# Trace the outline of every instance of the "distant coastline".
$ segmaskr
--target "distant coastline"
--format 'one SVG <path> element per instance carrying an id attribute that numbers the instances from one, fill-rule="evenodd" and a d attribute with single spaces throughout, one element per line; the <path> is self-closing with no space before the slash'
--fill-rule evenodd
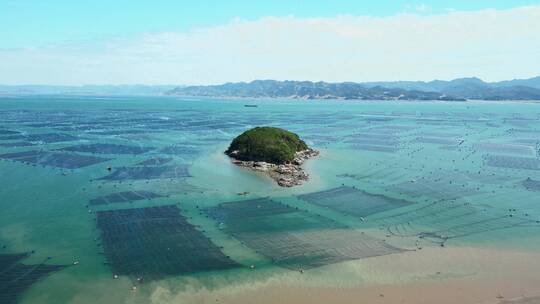
<path id="1" fill-rule="evenodd" d="M 436 80 L 427 82 L 419 81 L 371 82 L 358 83 L 352 82 L 335 83 L 303 81 L 256 80 L 249 82 L 228 83 L 217 85 L 181 86 L 175 85 L 92 85 L 70 86 L 48 85 L 0 85 L 0 96 L 53 95 L 82 96 L 177 96 L 195 98 L 203 97 L 246 100 L 250 99 L 317 100 L 355 100 L 435 101 L 540 101 L 540 77 L 496 82 L 485 82 L 477 78 L 462 78 L 449 81 Z"/>
<path id="2" fill-rule="evenodd" d="M 540 100 L 540 77 L 523 80 L 516 80 L 493 83 L 487 83 L 477 78 L 463 78 L 450 81 L 410 82 L 405 81 L 393 82 L 357 83 L 350 82 L 336 83 L 301 81 L 256 80 L 251 82 L 228 83 L 220 85 L 194 86 L 179 87 L 165 93 L 169 95 L 199 97 L 238 98 L 278 98 L 316 100 L 332 99 L 355 100 L 418 100 L 447 101 L 490 100 L 498 101 L 507 100 Z"/>

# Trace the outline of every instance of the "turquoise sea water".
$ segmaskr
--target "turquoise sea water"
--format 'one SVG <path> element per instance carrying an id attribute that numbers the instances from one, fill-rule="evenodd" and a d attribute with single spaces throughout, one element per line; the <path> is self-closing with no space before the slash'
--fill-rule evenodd
<path id="1" fill-rule="evenodd" d="M 162 286 L 179 290 L 194 288 L 221 288 L 238 282 L 262 280 L 272 275 L 294 271 L 320 271 L 343 261 L 404 252 L 431 246 L 462 246 L 509 247 L 537 251 L 540 226 L 540 108 L 538 103 L 491 102 L 382 102 L 267 100 L 225 100 L 161 97 L 100 97 L 44 96 L 40 97 L 0 97 L 0 282 L 0 298 L 7 302 L 42 303 L 148 302 L 153 291 Z M 266 176 L 232 165 L 223 152 L 232 138 L 248 128 L 263 125 L 283 127 L 299 134 L 308 144 L 321 151 L 321 155 L 304 165 L 312 179 L 297 188 L 281 188 Z M 245 200 L 236 209 L 220 203 Z M 45 272 L 43 265 L 61 265 L 66 267 Z M 28 255 L 14 262 L 7 257 L 24 253 Z M 172 210 L 152 209 L 157 206 L 172 206 Z M 161 210 L 152 217 L 149 210 Z"/>

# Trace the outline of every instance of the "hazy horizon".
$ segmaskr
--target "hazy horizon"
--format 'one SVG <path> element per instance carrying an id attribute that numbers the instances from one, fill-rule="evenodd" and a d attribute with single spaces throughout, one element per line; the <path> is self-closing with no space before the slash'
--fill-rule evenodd
<path id="1" fill-rule="evenodd" d="M 522 304 L 540 303 L 540 0 L 376 0 L 243 0 L 153 1 L 131 0 L 0 0 L 0 173 L 0 271 L 0 304 L 93 304 L 97 303 L 152 304 L 349 304 L 353 303 Z"/>
<path id="2" fill-rule="evenodd" d="M 486 83 L 496 83 L 508 81 L 524 80 L 540 78 L 540 75 L 527 78 L 509 78 L 497 81 L 487 81 L 481 78 L 474 76 L 467 76 L 449 79 L 442 79 L 438 78 L 429 80 L 412 80 L 408 79 L 394 80 L 377 80 L 354 82 L 356 81 L 344 81 L 336 82 L 321 80 L 290 79 L 279 80 L 275 79 L 254 79 L 242 81 L 237 81 L 235 82 L 229 81 L 218 83 L 199 83 L 189 84 L 181 83 L 177 84 L 171 83 L 158 84 L 136 83 L 120 83 L 116 84 L 108 83 L 84 84 L 77 84 L 73 85 L 67 84 L 50 84 L 32 83 L 8 84 L 0 83 L 0 86 L 8 86 L 12 87 L 23 86 L 32 86 L 55 87 L 81 87 L 118 86 L 138 86 L 161 87 L 190 86 L 205 86 L 220 85 L 228 83 L 249 83 L 255 81 L 290 81 L 297 82 L 308 81 L 316 83 L 316 82 L 339 83 L 348 82 L 361 84 L 366 83 L 404 82 L 423 82 L 427 83 L 435 81 L 450 81 L 462 79 L 470 79 L 475 78 L 485 82 Z"/>
<path id="3" fill-rule="evenodd" d="M 6 85 L 119 85 L 123 84 L 170 85 L 216 84 L 264 79 L 286 80 L 291 79 L 333 82 L 354 82 L 411 80 L 428 81 L 436 79 L 447 80 L 464 77 L 478 77 L 488 82 L 536 77 L 540 68 L 538 57 L 540 50 L 540 2 L 536 1 L 457 1 L 449 2 L 425 1 L 421 3 L 405 1 L 383 1 L 377 4 L 348 1 L 329 2 L 325 1 L 282 1 L 272 4 L 256 4 L 245 1 L 233 1 L 226 4 L 214 3 L 183 4 L 167 1 L 152 5 L 119 2 L 111 4 L 101 0 L 89 5 L 58 0 L 45 3 L 6 1 L 0 4 L 0 24 L 7 30 L 0 33 L 0 83 Z"/>

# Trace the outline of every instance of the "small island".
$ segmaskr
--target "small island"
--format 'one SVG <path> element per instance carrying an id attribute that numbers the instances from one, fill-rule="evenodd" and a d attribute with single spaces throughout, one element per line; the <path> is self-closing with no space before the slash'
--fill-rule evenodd
<path id="1" fill-rule="evenodd" d="M 288 187 L 299 185 L 304 181 L 308 180 L 309 176 L 303 170 L 301 166 L 308 159 L 318 155 L 319 152 L 308 147 L 306 143 L 300 139 L 298 135 L 283 129 L 272 127 L 256 127 L 245 132 L 234 139 L 225 153 L 227 155 L 232 158 L 234 164 L 252 169 L 256 171 L 266 172 L 272 178 L 281 186 Z"/>

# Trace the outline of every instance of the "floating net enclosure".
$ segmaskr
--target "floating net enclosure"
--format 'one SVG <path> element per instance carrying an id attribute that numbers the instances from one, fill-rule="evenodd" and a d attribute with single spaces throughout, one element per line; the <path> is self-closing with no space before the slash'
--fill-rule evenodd
<path id="1" fill-rule="evenodd" d="M 399 141 L 391 139 L 383 139 L 363 138 L 353 138 L 345 141 L 346 143 L 350 143 L 364 145 L 372 145 L 385 146 L 394 147 L 398 145 Z"/>
<path id="2" fill-rule="evenodd" d="M 399 149 L 398 147 L 388 146 L 373 145 L 363 144 L 355 144 L 350 146 L 351 149 L 356 150 L 361 150 L 375 152 L 379 152 L 394 153 L 400 150 Z"/>
<path id="3" fill-rule="evenodd" d="M 397 134 L 407 132 L 418 128 L 417 126 L 413 125 L 384 125 L 372 128 L 373 131 L 383 133 L 393 134 Z"/>
<path id="4" fill-rule="evenodd" d="M 21 133 L 17 131 L 16 131 L 1 129 L 0 130 L 0 135 L 13 135 Z"/>
<path id="5" fill-rule="evenodd" d="M 143 200 L 162 197 L 163 196 L 153 192 L 139 190 L 141 191 L 129 191 L 113 193 L 108 195 L 95 198 L 90 200 L 90 205 L 99 205 L 116 203 L 136 201 L 139 200 Z"/>
<path id="6" fill-rule="evenodd" d="M 463 134 L 449 132 L 447 131 L 423 131 L 419 134 L 424 138 L 448 138 L 457 139 L 463 136 Z"/>
<path id="7" fill-rule="evenodd" d="M 16 134 L 14 135 L 8 135 L 0 136 L 0 140 L 4 141 L 5 140 L 25 140 L 27 139 L 26 136 L 25 136 L 21 134 Z"/>
<path id="8" fill-rule="evenodd" d="M 35 283 L 41 279 L 47 276 L 51 273 L 66 267 L 61 265 L 49 265 L 43 264 L 27 265 L 19 263 L 30 255 L 23 253 L 21 254 L 0 254 L 0 303 L 5 304 L 13 304 L 17 303 L 20 296 Z"/>
<path id="9" fill-rule="evenodd" d="M 58 150 L 61 150 L 75 152 L 85 152 L 99 154 L 142 154 L 153 150 L 156 148 L 147 147 L 133 146 L 114 144 L 87 144 L 83 145 L 79 145 L 66 147 Z"/>
<path id="10" fill-rule="evenodd" d="M 346 214 L 358 217 L 365 217 L 377 213 L 410 205 L 412 202 L 392 198 L 382 195 L 374 195 L 351 187 L 344 186 L 340 187 L 318 192 L 300 195 L 297 197 L 311 204 L 323 207 Z"/>
<path id="11" fill-rule="evenodd" d="M 182 146 L 176 145 L 178 146 L 172 146 L 166 147 L 160 150 L 161 153 L 171 155 L 195 155 L 199 153 L 199 151 L 195 148 L 191 146 Z"/>
<path id="12" fill-rule="evenodd" d="M 219 227 L 257 252 L 271 260 L 275 264 L 282 267 L 296 270 L 307 269 L 344 261 L 401 252 L 401 249 L 391 246 L 382 241 L 323 217 L 282 204 L 266 198 L 222 203 L 215 207 L 206 209 L 205 212 L 219 222 Z"/>
<path id="13" fill-rule="evenodd" d="M 451 179 L 432 179 L 424 178 L 414 182 L 410 181 L 402 182 L 388 186 L 387 189 L 393 192 L 412 197 L 429 197 L 435 199 L 443 199 L 450 200 L 480 194 L 481 191 L 470 187 L 466 182 L 457 182 L 461 180 L 456 178 L 453 182 Z"/>
<path id="14" fill-rule="evenodd" d="M 160 166 L 168 163 L 172 161 L 174 159 L 172 158 L 159 157 L 155 157 L 143 161 L 136 164 L 136 166 Z"/>
<path id="15" fill-rule="evenodd" d="M 536 191 L 540 192 L 540 181 L 531 179 L 532 178 L 528 178 L 522 182 L 523 185 L 527 190 L 532 191 Z"/>
<path id="16" fill-rule="evenodd" d="M 458 143 L 458 140 L 456 139 L 443 138 L 433 137 L 417 137 L 415 140 L 416 142 L 421 143 L 433 144 L 446 145 L 454 145 Z"/>
<path id="17" fill-rule="evenodd" d="M 514 144 L 498 143 L 484 142 L 474 144 L 474 148 L 480 151 L 488 152 L 493 153 L 503 153 L 514 154 L 524 156 L 535 156 L 536 153 L 533 147 L 525 145 Z"/>
<path id="18" fill-rule="evenodd" d="M 538 225 L 536 221 L 526 216 L 519 216 L 510 212 L 505 213 L 488 208 L 477 207 L 467 203 L 460 203 L 453 201 L 438 201 L 415 209 L 406 211 L 376 220 L 376 223 L 386 228 L 389 233 L 395 236 L 408 237 L 415 236 L 424 238 L 443 243 L 449 239 L 467 236 L 486 232 L 523 226 Z"/>
<path id="19" fill-rule="evenodd" d="M 369 139 L 381 141 L 388 141 L 395 142 L 399 141 L 399 137 L 391 134 L 387 134 L 367 133 L 356 133 L 347 137 L 348 140 L 352 140 L 356 139 L 365 140 Z"/>
<path id="20" fill-rule="evenodd" d="M 348 136 L 344 143 L 351 143 L 350 149 L 377 152 L 382 152 L 393 153 L 399 151 L 399 145 L 400 141 L 398 136 L 393 135 L 393 133 L 386 134 L 368 133 L 356 133 Z"/>
<path id="21" fill-rule="evenodd" d="M 48 166 L 52 167 L 70 169 L 75 169 L 89 166 L 109 160 L 108 158 L 104 158 L 92 156 L 83 155 L 72 153 L 37 151 L 26 151 L 24 152 L 19 152 L 4 154 L 0 154 L 0 159 L 6 159 L 24 163 Z"/>
<path id="22" fill-rule="evenodd" d="M 484 155 L 483 157 L 486 165 L 494 167 L 503 168 L 517 169 L 536 170 L 540 170 L 540 160 L 533 158 L 521 157 L 498 155 Z"/>
<path id="23" fill-rule="evenodd" d="M 110 136 L 120 135 L 139 134 L 154 133 L 157 131 L 155 130 L 144 130 L 131 129 L 127 130 L 111 130 L 91 131 L 86 133 L 86 134 L 95 135 L 106 135 L 104 136 L 112 135 Z"/>
<path id="24" fill-rule="evenodd" d="M 100 231 L 105 255 L 110 266 L 115 274 L 141 278 L 147 280 L 158 279 L 166 276 L 197 272 L 227 269 L 239 266 L 238 264 L 223 254 L 218 247 L 211 242 L 209 238 L 199 231 L 182 216 L 177 206 L 172 205 L 154 207 L 101 211 L 97 211 L 97 225 Z"/>
<path id="25" fill-rule="evenodd" d="M 0 143 L 0 147 L 24 147 L 33 146 L 34 144 L 30 142 L 24 141 L 18 141 L 16 142 Z"/>
<path id="26" fill-rule="evenodd" d="M 103 180 L 135 180 L 154 179 L 158 179 L 179 178 L 190 177 L 187 165 L 180 165 L 178 166 L 162 166 L 154 167 L 156 166 L 126 167 L 122 167 L 117 169 L 111 174 L 99 179 Z"/>
<path id="27" fill-rule="evenodd" d="M 59 133 L 47 133 L 43 134 L 31 134 L 26 136 L 26 138 L 30 141 L 39 141 L 47 143 L 54 143 L 59 142 L 74 141 L 79 140 L 79 138 L 67 134 Z"/>

